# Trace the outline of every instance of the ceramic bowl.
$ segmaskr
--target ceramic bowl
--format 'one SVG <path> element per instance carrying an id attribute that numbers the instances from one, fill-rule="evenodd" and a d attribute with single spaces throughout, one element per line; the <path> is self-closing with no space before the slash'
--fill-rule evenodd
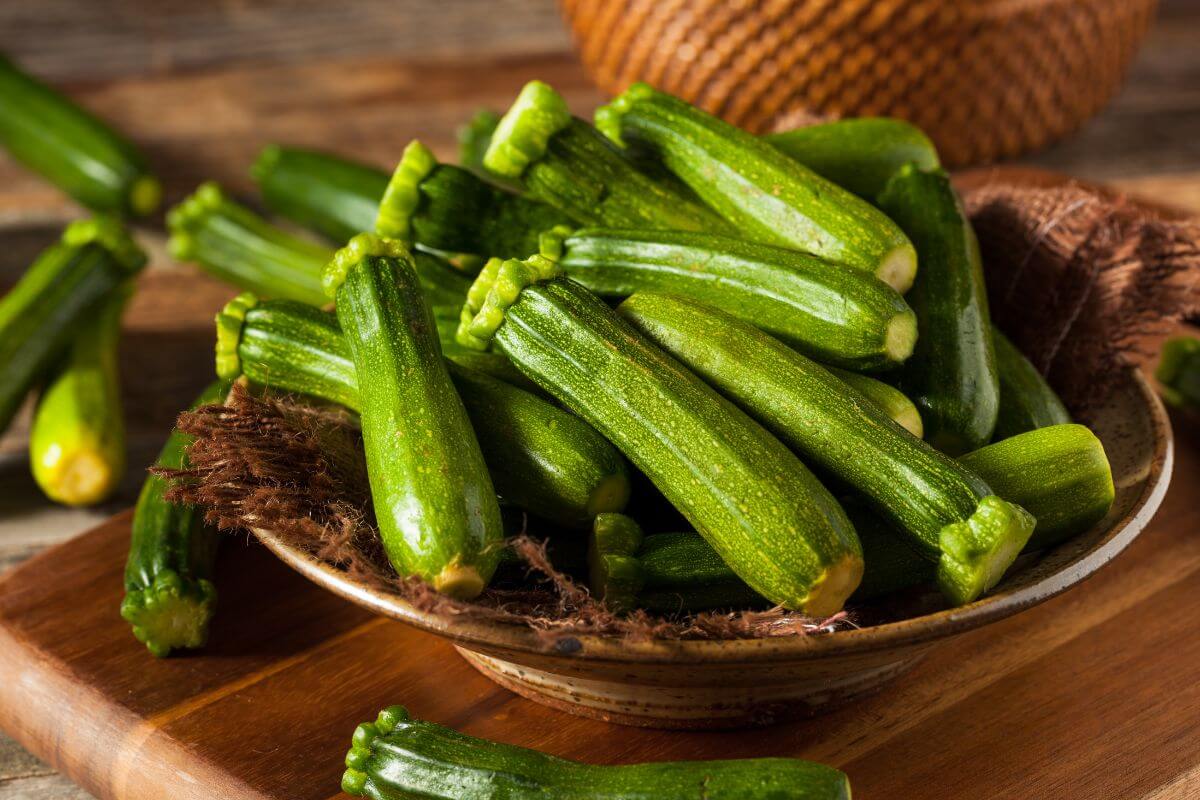
<path id="1" fill-rule="evenodd" d="M 573 713 L 627 724 L 668 728 L 734 727 L 766 723 L 819 712 L 877 689 L 914 666 L 932 648 L 948 638 L 1016 614 L 1080 583 L 1126 548 L 1152 517 L 1165 494 L 1172 463 L 1172 433 L 1162 404 L 1141 373 L 1132 369 L 1122 374 L 1108 400 L 1091 421 L 1111 460 L 1117 492 L 1110 514 L 1093 529 L 1052 550 L 1022 558 L 991 594 L 967 606 L 820 635 L 735 641 L 629 641 L 592 635 L 559 640 L 551 649 L 531 629 L 511 624 L 450 619 L 425 614 L 398 597 L 352 581 L 346 574 L 282 543 L 267 530 L 255 531 L 259 539 L 288 564 L 317 583 L 359 605 L 449 639 L 471 664 L 500 684 L 535 701 Z"/>

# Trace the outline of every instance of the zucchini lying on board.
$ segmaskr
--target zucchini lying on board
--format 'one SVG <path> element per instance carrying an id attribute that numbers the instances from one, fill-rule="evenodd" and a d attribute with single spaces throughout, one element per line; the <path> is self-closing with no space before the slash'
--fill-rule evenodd
<path id="1" fill-rule="evenodd" d="M 449 375 L 464 404 L 498 494 L 507 503 L 568 527 L 584 527 L 600 512 L 622 510 L 629 495 L 629 481 L 624 460 L 614 447 L 582 420 L 535 395 L 455 362 L 452 354 Z M 358 378 L 337 318 L 332 314 L 288 301 L 259 301 L 252 295 L 243 295 L 230 302 L 217 318 L 217 372 L 230 381 L 244 374 L 253 383 L 329 400 L 356 412 L 361 408 Z"/>
<path id="2" fill-rule="evenodd" d="M 853 270 L 798 251 L 717 235 L 691 232 L 585 229 L 573 232 L 561 227 L 542 235 L 542 255 L 557 259 L 569 276 L 604 298 L 622 298 L 638 291 L 658 291 L 690 297 L 721 309 L 768 332 L 819 361 L 857 370 L 896 366 L 909 357 L 917 339 L 916 317 L 902 297 L 892 288 L 861 270 Z"/>
<path id="3" fill-rule="evenodd" d="M 637 293 L 622 303 L 617 311 L 640 332 L 733 400 L 805 458 L 865 496 L 927 557 L 939 561 L 938 584 L 949 601 L 961 605 L 972 601 L 1000 580 L 1031 534 L 1035 520 L 1020 507 L 997 496 L 984 480 L 898 426 L 875 404 L 817 364 L 750 325 L 695 301 L 668 295 Z"/>
<path id="4" fill-rule="evenodd" d="M 771 601 L 818 617 L 836 612 L 860 581 L 862 566 L 860 547 L 845 514 L 829 492 L 787 448 L 728 401 L 630 327 L 596 296 L 564 277 L 557 263 L 539 255 L 524 261 L 493 259 L 484 267 L 468 295 L 459 341 L 484 349 L 493 342 L 521 370 L 615 444 L 687 518 L 742 578 Z"/>
<path id="5" fill-rule="evenodd" d="M 99 302 L 142 269 L 147 258 L 119 224 L 112 220 L 98 217 L 73 223 L 66 228 L 60 240 L 42 252 L 17 283 L 0 301 L 0 434 L 6 429 L 33 385 L 45 376 L 75 337 L 79 325 Z"/>
<path id="6" fill-rule="evenodd" d="M 1033 551 L 1052 547 L 1095 526 L 1109 512 L 1115 496 L 1111 469 L 1099 439 L 1083 425 L 1061 424 L 1030 431 L 985 447 L 959 458 L 1002 495 L 1037 516 L 1037 525 L 1024 551 Z M 638 565 L 624 564 L 625 572 L 639 575 L 644 584 L 633 605 L 661 612 L 697 611 L 716 608 L 743 608 L 764 602 L 719 557 L 701 537 L 690 531 L 647 535 L 635 557 Z M 863 580 L 849 602 L 863 602 L 912 586 L 935 581 L 937 566 L 897 538 L 887 522 L 863 503 L 852 499 L 842 501 L 862 544 L 865 568 Z"/>
<path id="7" fill-rule="evenodd" d="M 782 758 L 650 763 L 615 766 L 595 766 L 556 758 L 537 751 L 471 737 L 439 725 L 413 719 L 404 707 L 394 705 L 381 711 L 375 721 L 357 726 L 346 762 L 341 788 L 350 795 L 379 800 L 426 798 L 433 800 L 482 800 L 499 797 L 508 800 L 624 800 L 846 800 L 850 798 L 850 785 L 844 772 L 813 762 Z"/>
<path id="8" fill-rule="evenodd" d="M 775 149 L 768 143 L 677 98 L 638 82 L 596 113 L 598 127 L 614 142 L 630 141 L 646 145 L 704 201 L 737 227 L 739 235 L 776 245 L 794 248 L 870 272 L 903 293 L 911 286 L 917 269 L 917 253 L 899 226 L 876 208 Z"/>
<path id="9" fill-rule="evenodd" d="M 101 300 L 80 325 L 64 359 L 42 392 L 30 432 L 30 462 L 35 482 L 50 499 L 69 506 L 93 505 L 107 499 L 116 488 L 124 474 L 126 459 L 125 427 L 120 392 L 118 353 L 122 315 L 133 290 L 133 282 L 127 282 Z"/>
<path id="10" fill-rule="evenodd" d="M 1160 362 L 1154 374 L 1161 387 L 1163 399 L 1171 405 L 1178 408 L 1200 408 L 1200 339 L 1187 336 L 1173 337 L 1165 342 L 1162 349 Z"/>
<path id="11" fill-rule="evenodd" d="M 361 233 L 335 254 L 324 273 L 324 286 L 336 303 L 337 313 L 359 385 L 361 426 L 368 473 L 376 518 L 385 552 L 400 576 L 416 575 L 444 594 L 463 599 L 473 598 L 485 588 L 496 567 L 504 529 L 494 489 L 464 406 L 450 380 L 439 344 L 432 312 L 423 295 L 413 258 L 401 243 Z"/>
<path id="12" fill-rule="evenodd" d="M 202 510 L 193 506 L 172 504 L 166 500 L 169 480 L 151 473 L 144 482 L 134 511 L 130 548 L 124 575 L 125 594 L 120 609 L 121 616 L 132 626 L 133 633 L 155 656 L 166 657 L 173 649 L 202 647 L 207 639 L 209 624 L 215 609 L 217 592 L 211 580 L 221 534 L 204 524 Z M 186 451 L 193 438 L 175 429 L 169 437 L 155 463 L 158 468 L 182 469 L 187 467 Z M 229 383 L 214 382 L 199 395 L 191 408 L 225 401 L 229 388 Z"/>
<path id="13" fill-rule="evenodd" d="M 999 402 L 997 419 L 992 438 L 997 441 L 1039 428 L 1071 422 L 1071 417 L 1061 400 L 1044 378 L 1007 337 L 993 326 L 992 333 L 999 390 Z"/>
<path id="14" fill-rule="evenodd" d="M 638 170 L 587 123 L 571 116 L 563 98 L 544 82 L 530 81 L 496 128 L 483 162 L 491 174 L 519 181 L 530 196 L 557 208 L 580 224 L 636 229 L 665 229 L 732 233 L 732 228 L 711 210 L 684 197 Z"/>
<path id="15" fill-rule="evenodd" d="M 999 407 L 999 387 L 983 273 L 977 238 L 945 171 L 927 172 L 909 164 L 893 175 L 878 199 L 879 206 L 898 223 L 915 245 L 922 266 L 907 299 L 916 314 L 920 334 L 913 354 L 900 371 L 899 387 L 919 405 L 927 439 L 936 448 L 955 456 L 986 444 L 992 438 Z"/>
<path id="16" fill-rule="evenodd" d="M 65 97 L 21 70 L 8 57 L 0 57 L 0 143 L 14 158 L 56 185 L 84 206 L 103 213 L 144 216 L 156 211 L 161 201 L 161 184 L 148 170 L 145 160 L 134 146 L 98 119 Z"/>

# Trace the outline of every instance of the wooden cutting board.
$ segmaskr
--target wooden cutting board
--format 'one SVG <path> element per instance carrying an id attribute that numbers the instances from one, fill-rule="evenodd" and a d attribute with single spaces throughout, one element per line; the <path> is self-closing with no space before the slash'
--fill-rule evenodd
<path id="1" fill-rule="evenodd" d="M 1200 474 L 1200 426 L 1177 418 L 1178 461 L 1173 485 L 1157 518 L 1126 553 L 1089 582 L 1031 611 L 955 639 L 935 651 L 920 667 L 875 697 L 819 718 L 753 732 L 683 733 L 624 728 L 556 712 L 501 690 L 466 664 L 447 642 L 368 614 L 310 585 L 254 544 L 231 542 L 220 565 L 221 606 L 207 650 L 200 655 L 156 661 L 134 640 L 117 614 L 129 519 L 126 513 L 0 578 L 0 726 L 35 753 L 102 798 L 200 798 L 305 800 L 337 797 L 344 750 L 355 725 L 390 703 L 404 703 L 417 715 L 475 734 L 600 764 L 666 759 L 788 755 L 819 759 L 849 772 L 857 800 L 1068 797 L 1077 800 L 1163 800 L 1200 797 L 1200 635 L 1200 513 L 1194 500 Z"/>

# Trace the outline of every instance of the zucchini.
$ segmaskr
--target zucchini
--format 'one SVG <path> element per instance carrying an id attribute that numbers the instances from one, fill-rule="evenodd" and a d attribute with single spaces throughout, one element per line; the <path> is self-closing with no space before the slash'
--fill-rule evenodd
<path id="1" fill-rule="evenodd" d="M 938 567 L 939 586 L 950 603 L 968 604 L 997 583 L 1028 540 L 1035 521 L 1023 508 L 1000 498 L 982 478 L 902 429 L 878 406 L 818 365 L 745 322 L 686 298 L 639 292 L 623 302 L 617 311 L 643 334 L 751 414 L 807 460 L 859 491 Z"/>
<path id="2" fill-rule="evenodd" d="M 124 419 L 121 401 L 118 355 L 122 314 L 134 288 L 132 282 L 127 282 L 101 301 L 80 326 L 57 373 L 42 392 L 30 433 L 30 463 L 35 481 L 49 499 L 70 506 L 83 506 L 96 504 L 108 498 L 116 488 L 124 474 L 126 460 Z"/>
<path id="3" fill-rule="evenodd" d="M 868 376 L 831 366 L 825 365 L 827 370 L 863 395 L 877 406 L 897 424 L 919 439 L 923 437 L 923 425 L 918 408 L 909 398 L 897 389 L 886 383 Z"/>
<path id="4" fill-rule="evenodd" d="M 631 328 L 604 303 L 581 286 L 563 277 L 557 263 L 539 255 L 524 261 L 493 259 L 484 267 L 468 295 L 459 341 L 483 349 L 493 342 L 522 371 L 616 445 L 687 518 L 744 580 L 775 603 L 819 617 L 837 612 L 858 583 L 863 565 L 857 539 L 836 500 L 789 450 L 751 419 Z"/>
<path id="5" fill-rule="evenodd" d="M 821 176 L 861 197 L 872 200 L 881 192 L 892 175 L 904 165 L 914 161 L 921 170 L 934 170 L 941 166 L 935 146 L 920 128 L 900 119 L 880 117 L 860 117 L 840 120 L 764 135 L 762 139 L 781 152 Z"/>
<path id="6" fill-rule="evenodd" d="M 1200 339 L 1187 336 L 1179 336 L 1167 340 L 1162 347 L 1160 362 L 1156 369 L 1155 376 L 1160 385 L 1162 397 L 1169 404 L 1178 408 L 1200 408 Z"/>
<path id="7" fill-rule="evenodd" d="M 900 373 L 899 387 L 919 405 L 928 442 L 953 456 L 979 448 L 991 439 L 999 410 L 999 387 L 986 293 L 977 238 L 945 171 L 926 172 L 908 164 L 892 177 L 878 199 L 881 208 L 893 217 L 915 243 L 921 262 L 921 272 L 907 298 L 917 317 L 920 334 L 914 353 Z"/>
<path id="8" fill-rule="evenodd" d="M 1038 371 L 1007 337 L 993 326 L 992 335 L 999 389 L 999 403 L 996 423 L 993 433 L 993 440 L 1000 440 L 1043 427 L 1071 423 L 1071 417 L 1061 400 Z"/>
<path id="9" fill-rule="evenodd" d="M 596 113 L 599 129 L 616 142 L 628 141 L 652 148 L 668 169 L 680 177 L 700 198 L 738 228 L 738 234 L 771 244 L 803 250 L 833 261 L 866 270 L 903 293 L 911 286 L 916 273 L 917 253 L 903 231 L 888 217 L 864 201 L 783 154 L 769 144 L 677 98 L 638 82 Z"/>
<path id="10" fill-rule="evenodd" d="M 388 183 L 388 174 L 383 170 L 320 151 L 289 147 L 273 144 L 263 148 L 252 167 L 251 174 L 258 185 L 264 202 L 272 212 L 338 242 L 345 242 L 358 233 L 372 229 L 381 199 Z"/>
<path id="11" fill-rule="evenodd" d="M 1083 425 L 1062 424 L 1030 431 L 984 447 L 959 459 L 1000 493 L 1036 516 L 1037 523 L 1024 552 L 1049 548 L 1093 527 L 1107 515 L 1115 496 L 1111 469 L 1099 439 Z M 753 606 L 762 600 L 727 566 L 707 543 L 693 532 L 647 535 L 636 557 L 641 564 L 644 588 L 637 596 L 637 605 L 651 610 L 669 612 Z M 865 568 L 863 580 L 849 602 L 865 602 L 936 578 L 936 566 L 895 536 L 888 522 L 863 503 L 850 499 L 842 501 L 862 544 Z"/>
<path id="12" fill-rule="evenodd" d="M 624 461 L 615 448 L 583 421 L 535 395 L 457 363 L 453 354 L 447 368 L 470 420 L 495 487 L 503 501 L 568 527 L 585 527 L 598 512 L 622 510 L 629 496 L 629 480 Z M 289 301 L 260 301 L 246 293 L 231 301 L 217 317 L 217 373 L 230 381 L 244 374 L 251 382 L 335 402 L 356 413 L 361 409 L 359 384 L 349 349 L 334 315 Z"/>
<path id="13" fill-rule="evenodd" d="M 156 656 L 165 658 L 174 648 L 202 648 L 207 638 L 209 624 L 215 610 L 217 592 L 212 580 L 220 533 L 204 523 L 202 509 L 193 506 L 172 504 L 165 498 L 171 482 L 164 477 L 150 473 L 142 484 L 133 516 L 130 547 L 124 574 L 124 595 L 120 610 L 121 617 L 131 625 L 134 636 Z M 175 429 L 168 438 L 155 463 L 157 467 L 174 470 L 187 468 L 186 452 L 193 438 Z M 200 394 L 191 408 L 223 402 L 229 391 L 228 383 L 214 382 Z"/>
<path id="14" fill-rule="evenodd" d="M 589 541 L 588 563 L 589 571 L 588 585 L 592 595 L 604 603 L 610 610 L 619 613 L 629 610 L 634 606 L 636 597 L 644 582 L 642 566 L 636 555 L 642 544 L 643 536 L 640 526 L 632 518 L 620 513 L 603 513 L 595 517 Z"/>
<path id="15" fill-rule="evenodd" d="M 77 327 L 95 305 L 143 267 L 146 256 L 117 222 L 103 218 L 76 221 L 66 228 L 60 240 L 42 252 L 18 282 L 0 301 L 0 434 L 7 428 L 33 385 L 45 375 L 73 339 Z"/>
<path id="16" fill-rule="evenodd" d="M 519 180 L 529 196 L 555 207 L 580 224 L 621 228 L 732 232 L 732 227 L 707 208 L 680 195 L 639 171 L 589 124 L 571 116 L 563 97 L 541 81 L 529 82 L 497 127 L 483 162 L 489 173 L 512 180 Z"/>
<path id="17" fill-rule="evenodd" d="M 53 183 L 84 206 L 101 213 L 144 216 L 158 210 L 162 194 L 160 182 L 148 170 L 145 160 L 133 145 L 98 119 L 56 91 L 21 70 L 8 57 L 0 55 L 0 142 L 15 159 Z"/>
<path id="18" fill-rule="evenodd" d="M 478 174 L 486 174 L 483 165 L 483 160 L 501 118 L 500 114 L 490 109 L 482 108 L 475 112 L 470 120 L 457 130 L 459 165 Z"/>
<path id="19" fill-rule="evenodd" d="M 587 229 L 575 232 L 557 228 L 542 237 L 543 256 L 558 258 L 568 275 L 602 297 L 619 298 L 644 290 L 679 294 L 713 305 L 766 331 L 820 361 L 855 369 L 868 369 L 898 365 L 910 355 L 917 338 L 916 317 L 897 291 L 862 271 L 850 270 L 806 253 L 717 235 L 690 232 Z"/>
<path id="20" fill-rule="evenodd" d="M 415 140 L 406 147 L 381 200 L 374 228 L 376 233 L 441 251 L 505 257 L 523 257 L 537 253 L 539 232 L 570 221 L 552 206 L 497 189 L 468 171 L 452 165 L 441 164 L 427 147 Z"/>
<path id="21" fill-rule="evenodd" d="M 504 531 L 495 492 L 467 414 L 451 382 L 439 344 L 432 313 L 423 296 L 413 259 L 401 243 L 361 233 L 335 254 L 323 276 L 327 292 L 336 302 L 337 314 L 360 387 L 360 419 L 369 481 L 380 535 L 387 556 L 400 576 L 417 575 L 443 594 L 462 599 L 472 599 L 485 588 L 496 567 Z"/>
<path id="22" fill-rule="evenodd" d="M 813 762 L 785 758 L 649 763 L 614 766 L 595 766 L 557 758 L 536 751 L 471 737 L 439 725 L 413 719 L 402 706 L 392 706 L 381 711 L 375 722 L 358 725 L 346 761 L 341 787 L 347 794 L 378 800 L 425 798 L 432 800 L 544 800 L 760 800 L 850 800 L 850 785 L 844 772 Z"/>

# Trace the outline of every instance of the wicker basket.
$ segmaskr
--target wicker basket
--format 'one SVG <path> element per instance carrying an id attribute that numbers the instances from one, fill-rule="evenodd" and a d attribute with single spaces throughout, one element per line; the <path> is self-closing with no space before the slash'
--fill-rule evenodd
<path id="1" fill-rule="evenodd" d="M 777 130 L 817 118 L 856 115 L 891 115 L 911 120 L 931 135 L 948 165 L 980 163 L 1040 148 L 1076 128 L 1102 107 L 1118 86 L 1154 14 L 1156 0 L 652 0 L 560 0 L 585 65 L 601 89 L 614 94 L 638 79 L 679 95 L 754 132 Z"/>

